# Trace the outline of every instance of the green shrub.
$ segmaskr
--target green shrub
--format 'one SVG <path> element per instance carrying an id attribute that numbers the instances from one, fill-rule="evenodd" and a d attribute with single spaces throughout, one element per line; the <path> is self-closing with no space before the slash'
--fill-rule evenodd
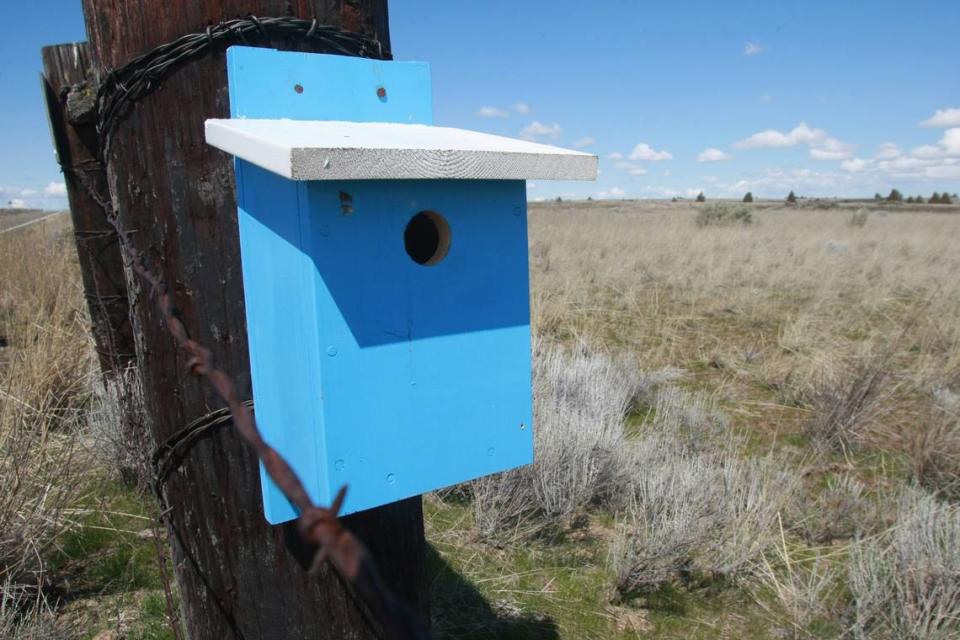
<path id="1" fill-rule="evenodd" d="M 742 201 L 745 203 L 750 203 L 754 202 L 754 198 L 752 194 L 752 192 L 747 192 L 744 197 Z"/>
<path id="2" fill-rule="evenodd" d="M 694 220 L 696 225 L 700 227 L 715 226 L 728 226 L 738 224 L 748 225 L 752 223 L 753 221 L 751 212 L 746 208 L 725 203 L 717 203 L 706 206 L 698 212 Z"/>
<path id="3" fill-rule="evenodd" d="M 696 198 L 697 203 L 698 202 L 705 202 L 706 200 L 704 193 L 701 191 Z"/>
<path id="4" fill-rule="evenodd" d="M 791 204 L 795 204 L 797 202 L 797 198 L 794 192 L 791 190 L 786 198 L 786 202 Z"/>

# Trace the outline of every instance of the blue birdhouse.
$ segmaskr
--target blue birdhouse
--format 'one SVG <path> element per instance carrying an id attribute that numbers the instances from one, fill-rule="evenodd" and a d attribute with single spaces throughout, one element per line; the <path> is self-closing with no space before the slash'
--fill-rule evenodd
<path id="1" fill-rule="evenodd" d="M 235 156 L 239 226 L 253 390 L 257 419 L 265 439 L 287 459 L 317 503 L 328 504 L 342 484 L 350 487 L 342 513 L 359 511 L 533 462 L 533 451 L 526 179 L 595 179 L 598 159 L 592 155 L 470 131 L 432 126 L 430 75 L 426 65 L 233 46 L 227 53 L 232 118 L 206 122 L 207 142 Z M 265 516 L 273 524 L 295 519 L 297 512 L 261 468 Z"/>

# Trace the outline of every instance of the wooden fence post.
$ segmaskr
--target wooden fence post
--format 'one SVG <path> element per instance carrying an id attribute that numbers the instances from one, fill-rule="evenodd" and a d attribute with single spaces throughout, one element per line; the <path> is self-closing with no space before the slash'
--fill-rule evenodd
<path id="1" fill-rule="evenodd" d="M 82 281 L 91 321 L 94 342 L 106 391 L 116 404 L 120 422 L 115 449 L 119 456 L 115 463 L 124 477 L 143 486 L 146 480 L 145 432 L 139 402 L 141 392 L 136 367 L 134 335 L 129 315 L 125 269 L 117 235 L 102 206 L 91 195 L 91 190 L 106 194 L 106 173 L 99 159 L 99 137 L 96 130 L 95 88 L 92 84 L 92 70 L 87 42 L 47 46 L 42 49 L 43 68 L 42 83 L 53 141 L 66 186 Z"/>
<path id="2" fill-rule="evenodd" d="M 183 64 L 116 126 L 107 162 L 110 193 L 122 223 L 138 249 L 162 271 L 180 315 L 193 336 L 211 350 L 220 367 L 234 374 L 241 391 L 249 397 L 250 383 L 232 159 L 204 143 L 204 119 L 229 116 L 225 57 L 222 51 Z M 214 430 L 182 452 L 180 463 L 164 484 L 170 511 L 167 518 L 186 628 L 191 638 L 371 638 L 377 635 L 368 618 L 329 567 L 324 567 L 318 579 L 307 576 L 302 565 L 311 556 L 301 545 L 292 524 L 273 528 L 263 520 L 257 461 L 233 429 Z M 100 77 L 146 51 L 187 33 L 204 32 L 207 25 L 241 16 L 295 16 L 374 35 L 389 48 L 386 0 L 139 0 L 135 2 L 83 0 L 92 57 Z M 142 282 L 130 278 L 128 287 L 149 426 L 156 443 L 163 442 L 187 424 L 222 406 L 207 382 L 186 375 L 187 365 Z M 419 611 L 426 613 L 423 585 L 424 540 L 421 501 L 419 497 L 345 518 L 343 523 L 367 544 L 387 584 Z M 303 43 L 280 40 L 268 43 L 275 48 L 309 50 Z"/>
<path id="3" fill-rule="evenodd" d="M 43 85 L 57 158 L 64 175 L 76 241 L 82 279 L 92 322 L 93 334 L 102 372 L 107 382 L 117 373 L 123 371 L 135 363 L 135 348 L 129 314 L 124 268 L 117 238 L 102 208 L 88 193 L 87 184 L 106 194 L 106 174 L 96 160 L 100 144 L 95 125 L 95 88 L 86 84 L 91 72 L 88 47 L 86 43 L 51 45 L 43 48 Z"/>

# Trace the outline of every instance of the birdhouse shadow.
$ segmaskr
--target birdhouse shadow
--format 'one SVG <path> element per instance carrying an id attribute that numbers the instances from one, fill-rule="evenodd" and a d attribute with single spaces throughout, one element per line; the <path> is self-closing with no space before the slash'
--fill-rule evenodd
<path id="1" fill-rule="evenodd" d="M 559 638 L 556 622 L 546 616 L 532 615 L 506 605 L 498 606 L 487 599 L 470 580 L 455 570 L 443 557 L 431 543 L 426 545 L 426 561 L 433 632 L 438 639 L 494 639 L 552 640 Z"/>
<path id="2" fill-rule="evenodd" d="M 363 541 L 374 558 L 381 558 L 378 567 L 385 584 L 390 585 L 398 596 L 409 603 L 421 586 L 429 600 L 432 633 L 435 640 L 488 640 L 497 639 L 520 640 L 555 640 L 560 637 L 556 623 L 547 616 L 526 613 L 506 603 L 491 603 L 467 577 L 457 571 L 430 542 L 421 547 L 416 537 L 397 539 L 382 536 L 383 531 L 394 530 L 409 518 L 420 519 L 422 513 L 417 507 L 420 497 L 391 504 L 379 509 L 362 512 L 342 518 L 342 523 Z M 315 556 L 318 547 L 304 543 L 294 522 L 287 522 L 279 530 L 288 551 L 306 571 Z M 417 557 L 422 552 L 423 582 L 410 581 L 407 571 L 418 562 L 409 563 L 408 559 Z M 399 557 L 405 560 L 390 561 Z"/>

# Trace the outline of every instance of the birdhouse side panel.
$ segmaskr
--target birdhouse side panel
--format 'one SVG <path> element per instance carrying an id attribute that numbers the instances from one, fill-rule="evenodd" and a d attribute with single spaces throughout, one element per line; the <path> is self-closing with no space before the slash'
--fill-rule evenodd
<path id="1" fill-rule="evenodd" d="M 310 495 L 316 502 L 327 504 L 331 499 L 325 464 L 319 340 L 314 293 L 314 271 L 311 259 L 302 250 L 304 232 L 309 233 L 309 218 L 301 213 L 303 184 L 289 181 L 249 163 L 238 161 L 236 167 L 239 210 L 238 214 L 245 295 L 245 304 L 256 419 L 266 441 L 280 452 L 301 477 Z M 269 478 L 261 464 L 261 478 L 265 515 L 272 524 L 296 518 L 297 512 L 280 490 Z"/>

